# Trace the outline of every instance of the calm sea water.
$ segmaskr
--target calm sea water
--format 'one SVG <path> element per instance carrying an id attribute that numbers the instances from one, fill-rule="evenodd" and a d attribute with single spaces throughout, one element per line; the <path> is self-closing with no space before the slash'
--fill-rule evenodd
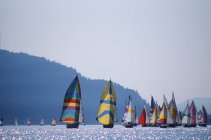
<path id="1" fill-rule="evenodd" d="M 128 129 L 120 125 L 116 125 L 114 128 L 110 129 L 103 129 L 101 125 L 90 125 L 82 126 L 81 125 L 79 129 L 66 129 L 65 126 L 61 125 L 62 126 L 6 126 L 0 127 L 0 138 L 1 140 L 22 139 L 31 139 L 35 140 L 42 139 L 60 139 L 64 140 L 71 139 L 103 139 L 108 140 L 112 139 L 116 140 L 133 139 L 144 139 L 142 140 L 148 139 L 152 140 L 159 139 L 163 140 L 166 139 L 172 140 L 176 139 L 180 140 L 181 139 L 187 140 L 191 139 L 196 140 L 194 139 L 207 140 L 211 140 L 211 126 L 206 127 L 186 128 L 181 127 L 171 128 L 156 128 L 148 127 L 144 128 L 140 126 Z"/>

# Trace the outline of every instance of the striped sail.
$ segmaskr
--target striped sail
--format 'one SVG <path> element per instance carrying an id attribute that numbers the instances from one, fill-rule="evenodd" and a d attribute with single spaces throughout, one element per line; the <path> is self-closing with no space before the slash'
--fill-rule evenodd
<path id="1" fill-rule="evenodd" d="M 110 80 L 106 86 L 106 87 L 103 92 L 101 97 L 100 104 L 97 116 L 97 120 L 102 124 L 105 125 L 109 125 L 114 123 L 114 117 L 116 109 L 116 94 L 112 83 L 111 80 Z"/>
<path id="2" fill-rule="evenodd" d="M 62 113 L 60 120 L 61 122 L 71 124 L 78 123 L 79 119 L 80 105 L 81 93 L 79 80 L 77 76 L 75 78 L 70 85 L 67 90 L 64 98 L 64 101 Z"/>
<path id="3" fill-rule="evenodd" d="M 164 103 L 163 102 L 162 109 L 159 116 L 158 121 L 159 124 L 166 124 L 167 122 L 167 109 Z"/>

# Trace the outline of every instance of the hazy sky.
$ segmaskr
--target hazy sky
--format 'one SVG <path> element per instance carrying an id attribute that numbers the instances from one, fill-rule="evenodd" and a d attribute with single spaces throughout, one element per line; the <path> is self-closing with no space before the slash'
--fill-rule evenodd
<path id="1" fill-rule="evenodd" d="M 141 96 L 150 101 L 151 94 L 160 104 L 164 93 L 170 101 L 171 93 L 174 90 L 177 103 L 179 103 L 193 97 L 211 97 L 211 0 L 177 0 L 173 1 L 167 0 L 156 1 L 126 0 L 77 0 L 73 1 L 69 0 L 0 0 L 0 18 L 1 48 L 18 52 L 26 52 L 33 55 L 39 56 L 43 56 L 51 60 L 57 61 L 65 65 L 75 68 L 83 75 L 90 78 L 112 80 L 119 83 L 123 86 L 137 90 Z"/>

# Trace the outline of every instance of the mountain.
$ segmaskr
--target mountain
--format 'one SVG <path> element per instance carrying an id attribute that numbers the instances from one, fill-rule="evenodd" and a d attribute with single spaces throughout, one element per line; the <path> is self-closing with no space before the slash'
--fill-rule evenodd
<path id="1" fill-rule="evenodd" d="M 81 86 L 83 107 L 84 107 L 85 120 L 87 124 L 97 124 L 99 123 L 95 120 L 100 100 L 100 97 L 108 81 L 102 80 L 92 80 L 87 78 L 83 76 L 74 69 L 55 62 L 53 62 L 41 57 L 32 56 L 25 53 L 15 53 L 4 50 L 0 50 L 0 116 L 3 116 L 6 124 L 14 124 L 14 118 L 17 117 L 19 124 L 24 124 L 28 117 L 31 119 L 33 124 L 39 124 L 42 117 L 43 117 L 46 123 L 50 123 L 54 116 L 59 120 L 61 114 L 63 102 L 64 97 L 66 90 L 76 75 L 78 75 L 80 82 Z M 144 99 L 142 99 L 136 91 L 129 89 L 125 88 L 117 83 L 113 83 L 117 94 L 117 112 L 119 122 L 122 118 L 125 104 L 125 99 L 128 99 L 128 96 L 131 95 L 137 107 L 138 115 L 144 105 L 149 106 Z"/>

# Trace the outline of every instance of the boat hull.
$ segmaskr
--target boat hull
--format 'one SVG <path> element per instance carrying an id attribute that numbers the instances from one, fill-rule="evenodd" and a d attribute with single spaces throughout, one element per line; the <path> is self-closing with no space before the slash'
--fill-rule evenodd
<path id="1" fill-rule="evenodd" d="M 176 126 L 173 124 L 169 124 L 166 126 L 174 128 Z"/>
<path id="2" fill-rule="evenodd" d="M 67 124 L 66 127 L 69 128 L 78 128 L 79 127 L 79 123 L 74 123 L 72 124 Z"/>
<path id="3" fill-rule="evenodd" d="M 108 124 L 110 125 L 103 125 L 103 128 L 113 128 L 115 126 L 112 124 Z"/>
<path id="4" fill-rule="evenodd" d="M 167 124 L 162 124 L 161 123 L 160 128 L 167 128 Z"/>
<path id="5" fill-rule="evenodd" d="M 196 124 L 191 124 L 190 127 L 196 127 Z"/>
<path id="6" fill-rule="evenodd" d="M 133 128 L 134 124 L 132 123 L 127 123 L 126 125 L 125 123 L 125 128 Z"/>
<path id="7" fill-rule="evenodd" d="M 183 127 L 189 127 L 191 126 L 187 124 L 183 124 Z"/>
<path id="8" fill-rule="evenodd" d="M 206 127 L 208 125 L 206 124 L 199 124 L 199 126 Z"/>

